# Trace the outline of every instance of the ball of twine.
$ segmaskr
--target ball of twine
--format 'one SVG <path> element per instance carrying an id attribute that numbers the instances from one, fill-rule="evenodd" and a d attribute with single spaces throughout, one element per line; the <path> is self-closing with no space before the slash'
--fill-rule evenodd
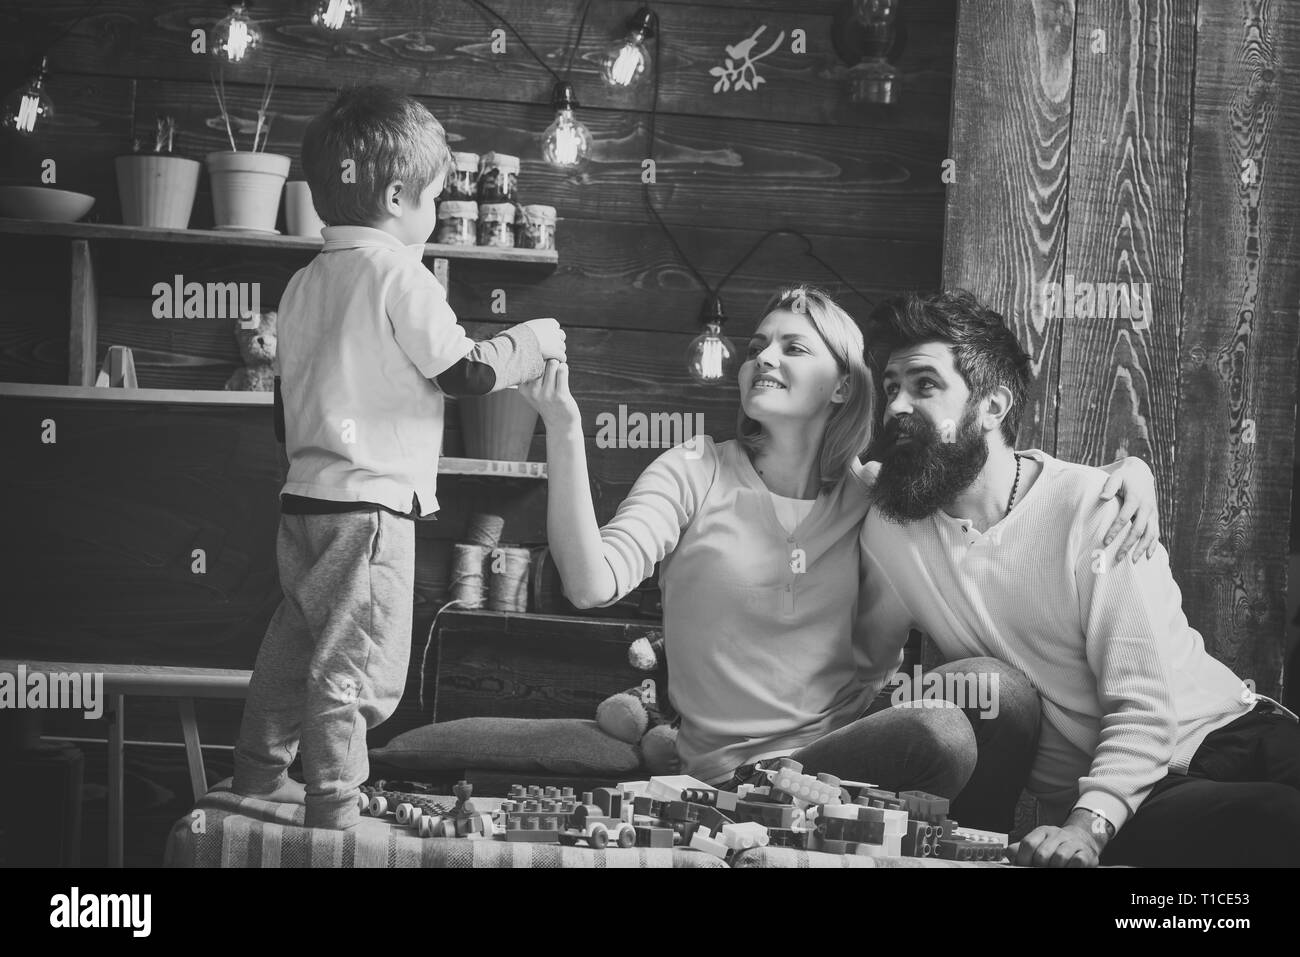
<path id="1" fill-rule="evenodd" d="M 469 544 L 484 546 L 490 549 L 498 547 L 504 524 L 504 517 L 485 513 L 475 513 L 470 518 L 467 530 L 467 540 Z"/>
<path id="2" fill-rule="evenodd" d="M 522 612 L 527 611 L 528 583 L 531 554 L 528 548 L 502 547 L 491 552 L 490 562 L 491 572 L 488 583 L 488 609 L 500 611 Z"/>

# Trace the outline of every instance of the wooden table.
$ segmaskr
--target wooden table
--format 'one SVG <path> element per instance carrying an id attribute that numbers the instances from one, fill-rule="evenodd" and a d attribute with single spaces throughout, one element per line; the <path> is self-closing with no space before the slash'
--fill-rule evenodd
<path id="1" fill-rule="evenodd" d="M 0 659 L 0 671 L 18 675 L 19 665 L 25 666 L 26 673 L 58 673 L 103 674 L 104 715 L 108 718 L 108 861 L 110 868 L 123 866 L 124 721 L 125 699 L 130 695 L 177 698 L 194 800 L 198 801 L 208 790 L 194 707 L 195 698 L 241 698 L 246 696 L 252 672 L 245 670 L 75 662 L 27 661 Z"/>

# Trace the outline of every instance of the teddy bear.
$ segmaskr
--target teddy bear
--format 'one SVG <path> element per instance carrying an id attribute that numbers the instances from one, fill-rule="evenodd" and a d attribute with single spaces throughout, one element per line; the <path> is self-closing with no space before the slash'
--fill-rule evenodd
<path id="1" fill-rule="evenodd" d="M 596 720 L 599 727 L 612 736 L 628 743 L 639 745 L 644 766 L 654 775 L 675 774 L 681 769 L 676 750 L 677 726 L 680 722 L 669 700 L 667 661 L 662 638 L 652 642 L 643 636 L 632 643 L 628 651 L 628 660 L 636 670 L 654 673 L 639 685 L 606 698 L 596 709 Z"/>
<path id="2" fill-rule="evenodd" d="M 277 314 L 274 310 L 250 316 L 257 322 L 250 328 L 246 328 L 244 321 L 236 322 L 235 334 L 245 366 L 235 371 L 224 385 L 224 390 L 274 392 L 274 384 L 277 338 L 276 332 Z"/>

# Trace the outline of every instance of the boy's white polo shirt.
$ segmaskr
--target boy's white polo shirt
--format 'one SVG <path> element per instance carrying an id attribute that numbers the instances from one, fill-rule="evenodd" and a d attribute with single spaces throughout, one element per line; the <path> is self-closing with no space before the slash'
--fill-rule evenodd
<path id="1" fill-rule="evenodd" d="M 474 346 L 448 304 L 445 290 L 423 263 L 424 245 L 406 246 L 389 233 L 366 226 L 325 227 L 323 251 L 290 279 L 279 306 L 277 363 L 285 415 L 288 476 L 281 493 L 342 502 L 371 501 L 410 514 L 416 495 L 421 518 L 437 510 L 436 474 L 443 433 L 444 396 L 431 380 L 468 354 Z"/>

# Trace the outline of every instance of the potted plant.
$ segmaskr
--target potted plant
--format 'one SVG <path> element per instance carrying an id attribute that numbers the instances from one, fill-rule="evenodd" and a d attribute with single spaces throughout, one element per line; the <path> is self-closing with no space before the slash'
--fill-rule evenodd
<path id="1" fill-rule="evenodd" d="M 128 225 L 178 229 L 188 228 L 201 166 L 196 160 L 172 155 L 175 121 L 172 116 L 158 115 L 151 152 L 143 139 L 132 136 L 134 154 L 116 157 L 115 165 L 123 222 Z"/>
<path id="2" fill-rule="evenodd" d="M 239 150 L 236 143 L 224 88 L 224 76 L 214 80 L 214 88 L 231 149 L 207 154 L 206 161 L 212 185 L 215 224 L 217 229 L 242 230 L 274 233 L 282 190 L 290 168 L 290 156 L 265 152 L 270 124 L 269 104 L 275 82 L 269 72 L 253 135 L 252 148 L 247 151 Z"/>

